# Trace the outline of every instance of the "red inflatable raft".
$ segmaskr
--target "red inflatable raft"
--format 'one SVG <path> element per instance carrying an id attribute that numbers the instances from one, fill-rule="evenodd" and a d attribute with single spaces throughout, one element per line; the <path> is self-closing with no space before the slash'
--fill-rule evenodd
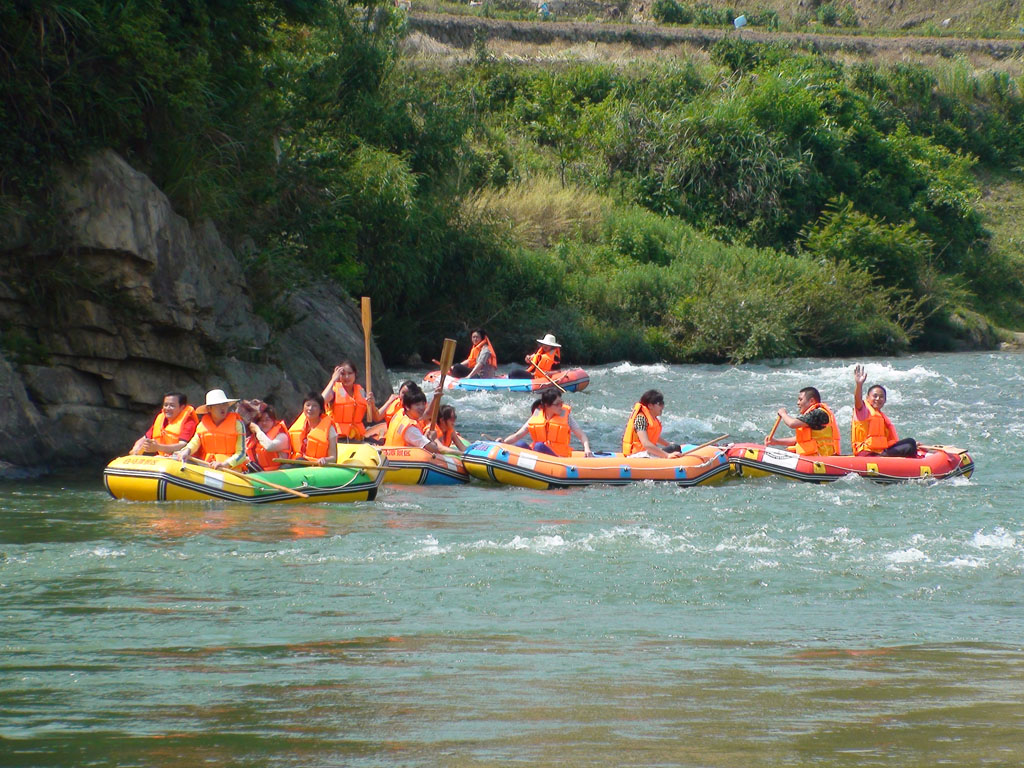
<path id="1" fill-rule="evenodd" d="M 898 482 L 914 480 L 938 480 L 961 476 L 970 477 L 974 469 L 974 463 L 967 451 L 949 446 L 933 446 L 920 450 L 918 457 L 896 457 L 840 455 L 827 457 L 815 456 L 801 456 L 785 450 L 754 443 L 737 443 L 728 448 L 726 455 L 734 474 L 747 477 L 760 477 L 775 475 L 812 483 L 830 482 L 854 474 L 881 482 Z"/>

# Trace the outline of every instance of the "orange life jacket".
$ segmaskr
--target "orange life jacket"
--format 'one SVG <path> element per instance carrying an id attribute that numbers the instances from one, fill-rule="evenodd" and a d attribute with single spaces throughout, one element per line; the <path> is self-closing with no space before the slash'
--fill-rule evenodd
<path id="1" fill-rule="evenodd" d="M 532 374 L 538 375 L 541 370 L 547 373 L 551 371 L 556 363 L 556 359 L 553 352 L 547 352 L 539 349 L 529 359 L 529 369 Z"/>
<path id="2" fill-rule="evenodd" d="M 247 446 L 246 453 L 249 459 L 260 467 L 264 471 L 280 469 L 279 458 L 287 458 L 288 450 L 269 452 L 260 443 L 255 435 L 250 434 L 247 438 Z M 269 439 L 273 440 L 281 434 L 287 431 L 287 427 L 283 421 L 277 421 L 266 434 Z"/>
<path id="3" fill-rule="evenodd" d="M 856 420 L 856 410 L 851 426 L 852 452 L 856 455 L 862 453 L 881 453 L 897 441 L 896 431 L 888 416 L 866 403 L 864 403 L 870 414 L 867 420 Z"/>
<path id="4" fill-rule="evenodd" d="M 557 456 L 568 457 L 573 453 L 570 444 L 571 431 L 568 422 L 571 407 L 563 405 L 560 413 L 549 419 L 545 415 L 544 407 L 537 407 L 527 424 L 529 433 L 533 442 L 544 442 Z"/>
<path id="5" fill-rule="evenodd" d="M 443 429 L 439 423 L 436 428 L 437 433 L 436 442 L 440 445 L 446 447 L 450 447 L 454 446 L 454 439 L 457 433 L 453 425 L 449 430 Z"/>
<path id="6" fill-rule="evenodd" d="M 215 424 L 209 414 L 203 415 L 195 433 L 200 438 L 199 448 L 195 457 L 208 462 L 218 461 L 222 462 L 240 452 L 244 441 L 240 442 L 241 436 L 237 427 L 241 422 L 240 415 L 231 411 L 219 424 Z M 245 462 L 244 451 L 236 466 Z"/>
<path id="7" fill-rule="evenodd" d="M 640 402 L 636 403 L 627 423 L 622 442 L 622 453 L 627 456 L 643 451 L 645 448 L 635 428 L 635 421 L 637 416 L 641 414 L 647 419 L 647 435 L 652 444 L 657 446 L 662 430 L 662 426 L 660 420 L 653 416 L 646 406 Z"/>
<path id="8" fill-rule="evenodd" d="M 329 432 L 333 424 L 330 415 L 323 416 L 317 425 L 311 429 L 306 415 L 302 412 L 288 430 L 291 447 L 291 458 L 298 459 L 319 459 L 329 455 Z"/>
<path id="9" fill-rule="evenodd" d="M 820 408 L 828 414 L 828 424 L 820 430 L 813 430 L 804 423 L 795 429 L 796 444 L 791 449 L 799 455 L 812 455 L 829 456 L 841 454 L 840 435 L 834 414 L 828 406 L 822 402 L 817 402 L 808 407 L 805 413 Z"/>
<path id="10" fill-rule="evenodd" d="M 390 423 L 385 437 L 384 446 L 401 447 L 410 446 L 405 437 L 407 430 L 412 426 L 420 427 L 422 432 L 421 422 L 410 418 L 403 409 Z"/>
<path id="11" fill-rule="evenodd" d="M 490 352 L 489 365 L 496 367 L 498 364 L 495 352 L 488 338 L 485 337 L 482 341 L 472 347 L 468 357 L 468 365 L 471 369 L 476 366 L 477 360 L 481 350 L 485 345 Z"/>
<path id="12" fill-rule="evenodd" d="M 181 439 L 180 435 L 184 424 L 189 418 L 198 419 L 192 406 L 187 404 L 181 410 L 176 418 L 168 424 L 165 413 L 161 412 L 155 418 L 152 429 L 153 441 L 159 444 L 169 445 L 178 443 Z M 159 452 L 159 455 L 169 455 L 169 453 Z"/>
<path id="13" fill-rule="evenodd" d="M 336 429 L 339 439 L 362 440 L 365 435 L 365 426 L 364 421 L 367 408 L 367 401 L 359 384 L 354 385 L 353 393 L 351 397 L 340 382 L 336 382 L 333 388 L 334 396 L 332 402 L 330 414 Z"/>
<path id="14" fill-rule="evenodd" d="M 396 397 L 387 407 L 384 411 L 383 414 L 385 422 L 389 425 L 397 412 L 399 412 L 402 408 L 402 401 L 400 397 Z"/>

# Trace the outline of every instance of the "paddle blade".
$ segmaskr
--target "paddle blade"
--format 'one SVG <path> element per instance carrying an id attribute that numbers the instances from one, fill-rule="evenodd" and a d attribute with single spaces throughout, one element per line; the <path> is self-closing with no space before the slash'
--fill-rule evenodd
<path id="1" fill-rule="evenodd" d="M 365 297 L 361 297 L 361 308 L 362 324 L 365 337 L 369 338 L 371 333 L 372 321 L 371 298 L 363 296 Z"/>
<path id="2" fill-rule="evenodd" d="M 365 391 L 371 391 L 371 338 L 372 316 L 371 301 L 370 297 L 365 296 L 361 298 L 361 313 L 364 338 L 364 343 L 365 357 L 364 361 L 365 379 Z"/>
<path id="3" fill-rule="evenodd" d="M 430 414 L 430 420 L 431 428 L 437 427 L 436 426 L 440 405 L 441 393 L 443 390 L 445 378 L 449 371 L 454 360 L 456 343 L 455 339 L 445 338 L 443 344 L 442 352 L 440 362 L 440 374 L 438 384 L 438 391 L 434 396 L 431 403 Z"/>

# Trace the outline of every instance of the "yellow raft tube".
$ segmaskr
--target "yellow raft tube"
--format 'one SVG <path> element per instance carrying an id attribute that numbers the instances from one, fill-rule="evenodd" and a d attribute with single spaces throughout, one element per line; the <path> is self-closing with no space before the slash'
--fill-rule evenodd
<path id="1" fill-rule="evenodd" d="M 111 461 L 104 470 L 104 484 L 114 498 L 133 501 L 198 501 L 223 500 L 256 504 L 287 502 L 346 502 L 374 500 L 386 472 L 373 469 L 385 463 L 375 448 L 366 444 L 338 445 L 338 463 L 325 466 L 297 466 L 239 476 L 196 464 L 186 463 L 163 456 L 122 456 Z M 299 492 L 305 497 L 277 488 L 272 485 Z"/>

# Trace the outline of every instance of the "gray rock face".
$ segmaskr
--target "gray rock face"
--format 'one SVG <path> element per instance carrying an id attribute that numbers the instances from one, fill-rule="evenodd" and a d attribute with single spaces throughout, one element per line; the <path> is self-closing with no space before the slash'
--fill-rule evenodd
<path id="1" fill-rule="evenodd" d="M 0 461 L 19 467 L 90 462 L 101 464 L 127 451 L 152 422 L 164 392 L 182 390 L 194 404 L 202 402 L 208 389 L 223 388 L 231 397 L 258 397 L 272 400 L 286 419 L 297 415 L 304 392 L 323 389 L 335 364 L 350 357 L 363 374 L 364 345 L 359 312 L 354 301 L 342 292 L 321 285 L 289 300 L 298 323 L 276 335 L 256 313 L 243 269 L 209 220 L 194 227 L 174 212 L 168 199 L 150 180 L 110 150 L 92 157 L 81 169 L 63 175 L 64 223 L 72 235 L 65 251 L 73 254 L 74 273 L 66 321 L 40 323 L 27 296 L 0 279 Z M 380 353 L 373 345 L 373 390 L 380 402 L 392 391 Z M 0 241 L 0 266 L 16 253 L 25 259 L 26 238 L 20 235 Z M 32 264 L 42 268 L 60 263 L 60 254 L 31 253 Z M 24 232 L 23 222 L 13 222 L 7 232 Z"/>

